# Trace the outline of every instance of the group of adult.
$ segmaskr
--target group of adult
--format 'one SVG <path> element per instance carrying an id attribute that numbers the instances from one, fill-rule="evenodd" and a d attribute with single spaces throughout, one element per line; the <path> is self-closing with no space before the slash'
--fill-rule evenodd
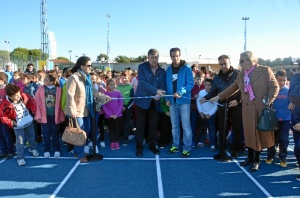
<path id="1" fill-rule="evenodd" d="M 262 149 L 274 146 L 275 142 L 273 131 L 266 132 L 262 133 L 258 131 L 256 127 L 259 115 L 264 108 L 263 98 L 268 97 L 271 104 L 274 101 L 279 91 L 279 87 L 272 70 L 268 67 L 258 65 L 258 60 L 251 51 L 246 51 L 240 54 L 240 63 L 242 71 L 232 68 L 229 57 L 225 55 L 219 57 L 220 72 L 214 77 L 211 90 L 207 96 L 201 99 L 201 102 L 218 102 L 220 105 L 217 113 L 219 121 L 218 126 L 220 134 L 220 149 L 218 154 L 213 157 L 217 160 L 227 161 L 225 140 L 221 138 L 226 137 L 228 130 L 224 128 L 225 113 L 226 109 L 221 104 L 228 103 L 228 119 L 231 123 L 232 129 L 234 136 L 233 149 L 231 155 L 232 158 L 237 157 L 239 151 L 243 149 L 244 145 L 248 148 L 248 156 L 241 166 L 251 165 L 250 170 L 254 171 L 258 170 L 260 163 L 260 153 Z M 157 130 L 160 105 L 160 98 L 165 97 L 166 105 L 169 106 L 172 129 L 173 142 L 172 147 L 168 152 L 171 153 L 179 152 L 180 137 L 181 125 L 183 132 L 183 145 L 181 157 L 189 157 L 192 146 L 192 132 L 190 122 L 190 113 L 191 91 L 194 85 L 194 81 L 192 71 L 188 64 L 183 60 L 181 60 L 181 52 L 179 48 L 173 48 L 169 50 L 172 63 L 166 70 L 161 67 L 158 62 L 159 58 L 159 52 L 155 49 L 148 50 L 148 61 L 139 65 L 138 70 L 138 85 L 135 93 L 135 97 L 140 97 L 134 101 L 136 108 L 136 157 L 142 157 L 144 148 L 143 143 L 145 129 L 148 133 L 149 149 L 155 154 L 161 153 L 157 148 Z M 88 132 L 90 127 L 90 117 L 94 116 L 92 112 L 92 97 L 100 98 L 104 103 L 112 99 L 100 93 L 93 87 L 89 75 L 91 68 L 91 62 L 90 58 L 83 56 L 78 59 L 72 70 L 73 75 L 67 80 L 67 99 L 65 109 L 65 113 L 71 117 L 76 118 L 81 128 Z M 77 153 L 82 162 L 86 162 L 83 151 L 83 147 L 75 147 Z"/>

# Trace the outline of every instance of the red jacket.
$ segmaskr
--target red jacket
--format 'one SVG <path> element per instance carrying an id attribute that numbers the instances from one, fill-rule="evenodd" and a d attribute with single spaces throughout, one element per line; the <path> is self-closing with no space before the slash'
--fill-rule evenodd
<path id="1" fill-rule="evenodd" d="M 16 121 L 16 116 L 17 118 L 16 112 L 14 108 L 12 103 L 8 101 L 6 97 L 5 97 L 0 105 L 0 121 L 4 124 L 8 125 L 9 128 L 13 128 L 13 121 L 17 122 Z M 27 109 L 29 110 L 31 114 L 35 114 L 36 112 L 36 105 L 34 100 L 32 97 L 25 93 L 21 93 L 21 97 Z"/>

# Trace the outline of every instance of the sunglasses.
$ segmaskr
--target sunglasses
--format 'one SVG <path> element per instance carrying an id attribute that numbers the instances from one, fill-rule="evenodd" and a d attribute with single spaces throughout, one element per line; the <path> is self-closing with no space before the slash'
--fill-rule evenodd
<path id="1" fill-rule="evenodd" d="M 92 67 L 92 65 L 84 65 L 87 67 Z"/>
<path id="2" fill-rule="evenodd" d="M 245 62 L 245 60 L 240 60 L 239 63 L 241 64 Z"/>

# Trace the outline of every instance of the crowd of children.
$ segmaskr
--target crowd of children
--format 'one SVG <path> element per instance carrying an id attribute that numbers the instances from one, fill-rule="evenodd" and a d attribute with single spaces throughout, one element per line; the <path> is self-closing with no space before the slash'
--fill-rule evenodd
<path id="1" fill-rule="evenodd" d="M 24 148 L 28 143 L 28 147 L 33 156 L 39 156 L 36 146 L 37 142 L 43 141 L 43 153 L 45 158 L 49 158 L 53 152 L 53 156 L 57 158 L 61 156 L 61 133 L 66 125 L 67 121 L 63 111 L 64 107 L 63 87 L 71 73 L 69 68 L 64 68 L 61 73 L 56 70 L 47 71 L 41 70 L 32 73 L 32 64 L 28 64 L 29 70 L 24 73 L 17 71 L 11 73 L 13 77 L 8 83 L 7 71 L 0 73 L 0 158 L 11 159 L 16 155 L 18 165 L 25 165 L 24 154 Z M 110 72 L 105 72 L 98 70 L 94 70 L 91 74 L 91 79 L 95 88 L 100 92 L 109 96 L 113 99 L 103 105 L 96 103 L 98 141 L 100 141 L 100 147 L 105 148 L 105 129 L 107 125 L 109 132 L 110 150 L 120 149 L 120 145 L 127 146 L 130 139 L 130 132 L 133 127 L 134 119 L 134 105 L 133 100 L 134 94 L 138 81 L 137 73 L 129 68 L 127 68 L 121 72 L 114 71 Z M 216 112 L 218 108 L 216 103 L 200 103 L 199 100 L 209 93 L 214 78 L 208 74 L 204 74 L 201 70 L 195 70 L 194 79 L 195 84 L 191 96 L 191 125 L 193 136 L 193 140 L 192 147 L 200 148 L 209 143 L 211 151 L 216 151 L 217 144 Z M 268 150 L 268 156 L 266 163 L 271 164 L 276 152 L 276 148 L 279 147 L 279 156 L 282 168 L 287 166 L 286 160 L 291 117 L 291 112 L 288 108 L 289 103 L 288 96 L 288 88 L 286 85 L 286 75 L 284 71 L 280 71 L 275 75 L 280 86 L 280 91 L 274 103 L 274 107 L 277 113 L 280 130 L 275 132 L 276 136 L 276 145 Z M 165 105 L 165 98 L 161 97 L 161 109 L 158 130 L 158 147 L 163 148 L 167 145 L 172 143 L 172 137 L 169 107 Z M 72 152 L 72 145 L 68 145 L 68 151 Z M 87 147 L 85 153 L 89 152 Z M 145 136 L 147 141 L 147 133 Z"/>

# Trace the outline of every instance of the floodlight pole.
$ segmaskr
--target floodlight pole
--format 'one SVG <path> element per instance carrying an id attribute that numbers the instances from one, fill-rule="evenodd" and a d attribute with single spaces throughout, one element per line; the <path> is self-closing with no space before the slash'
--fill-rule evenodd
<path id="1" fill-rule="evenodd" d="M 245 52 L 247 48 L 246 48 L 247 34 L 247 20 L 249 20 L 249 17 L 244 17 L 241 19 L 245 21 L 244 37 L 244 50 Z"/>

